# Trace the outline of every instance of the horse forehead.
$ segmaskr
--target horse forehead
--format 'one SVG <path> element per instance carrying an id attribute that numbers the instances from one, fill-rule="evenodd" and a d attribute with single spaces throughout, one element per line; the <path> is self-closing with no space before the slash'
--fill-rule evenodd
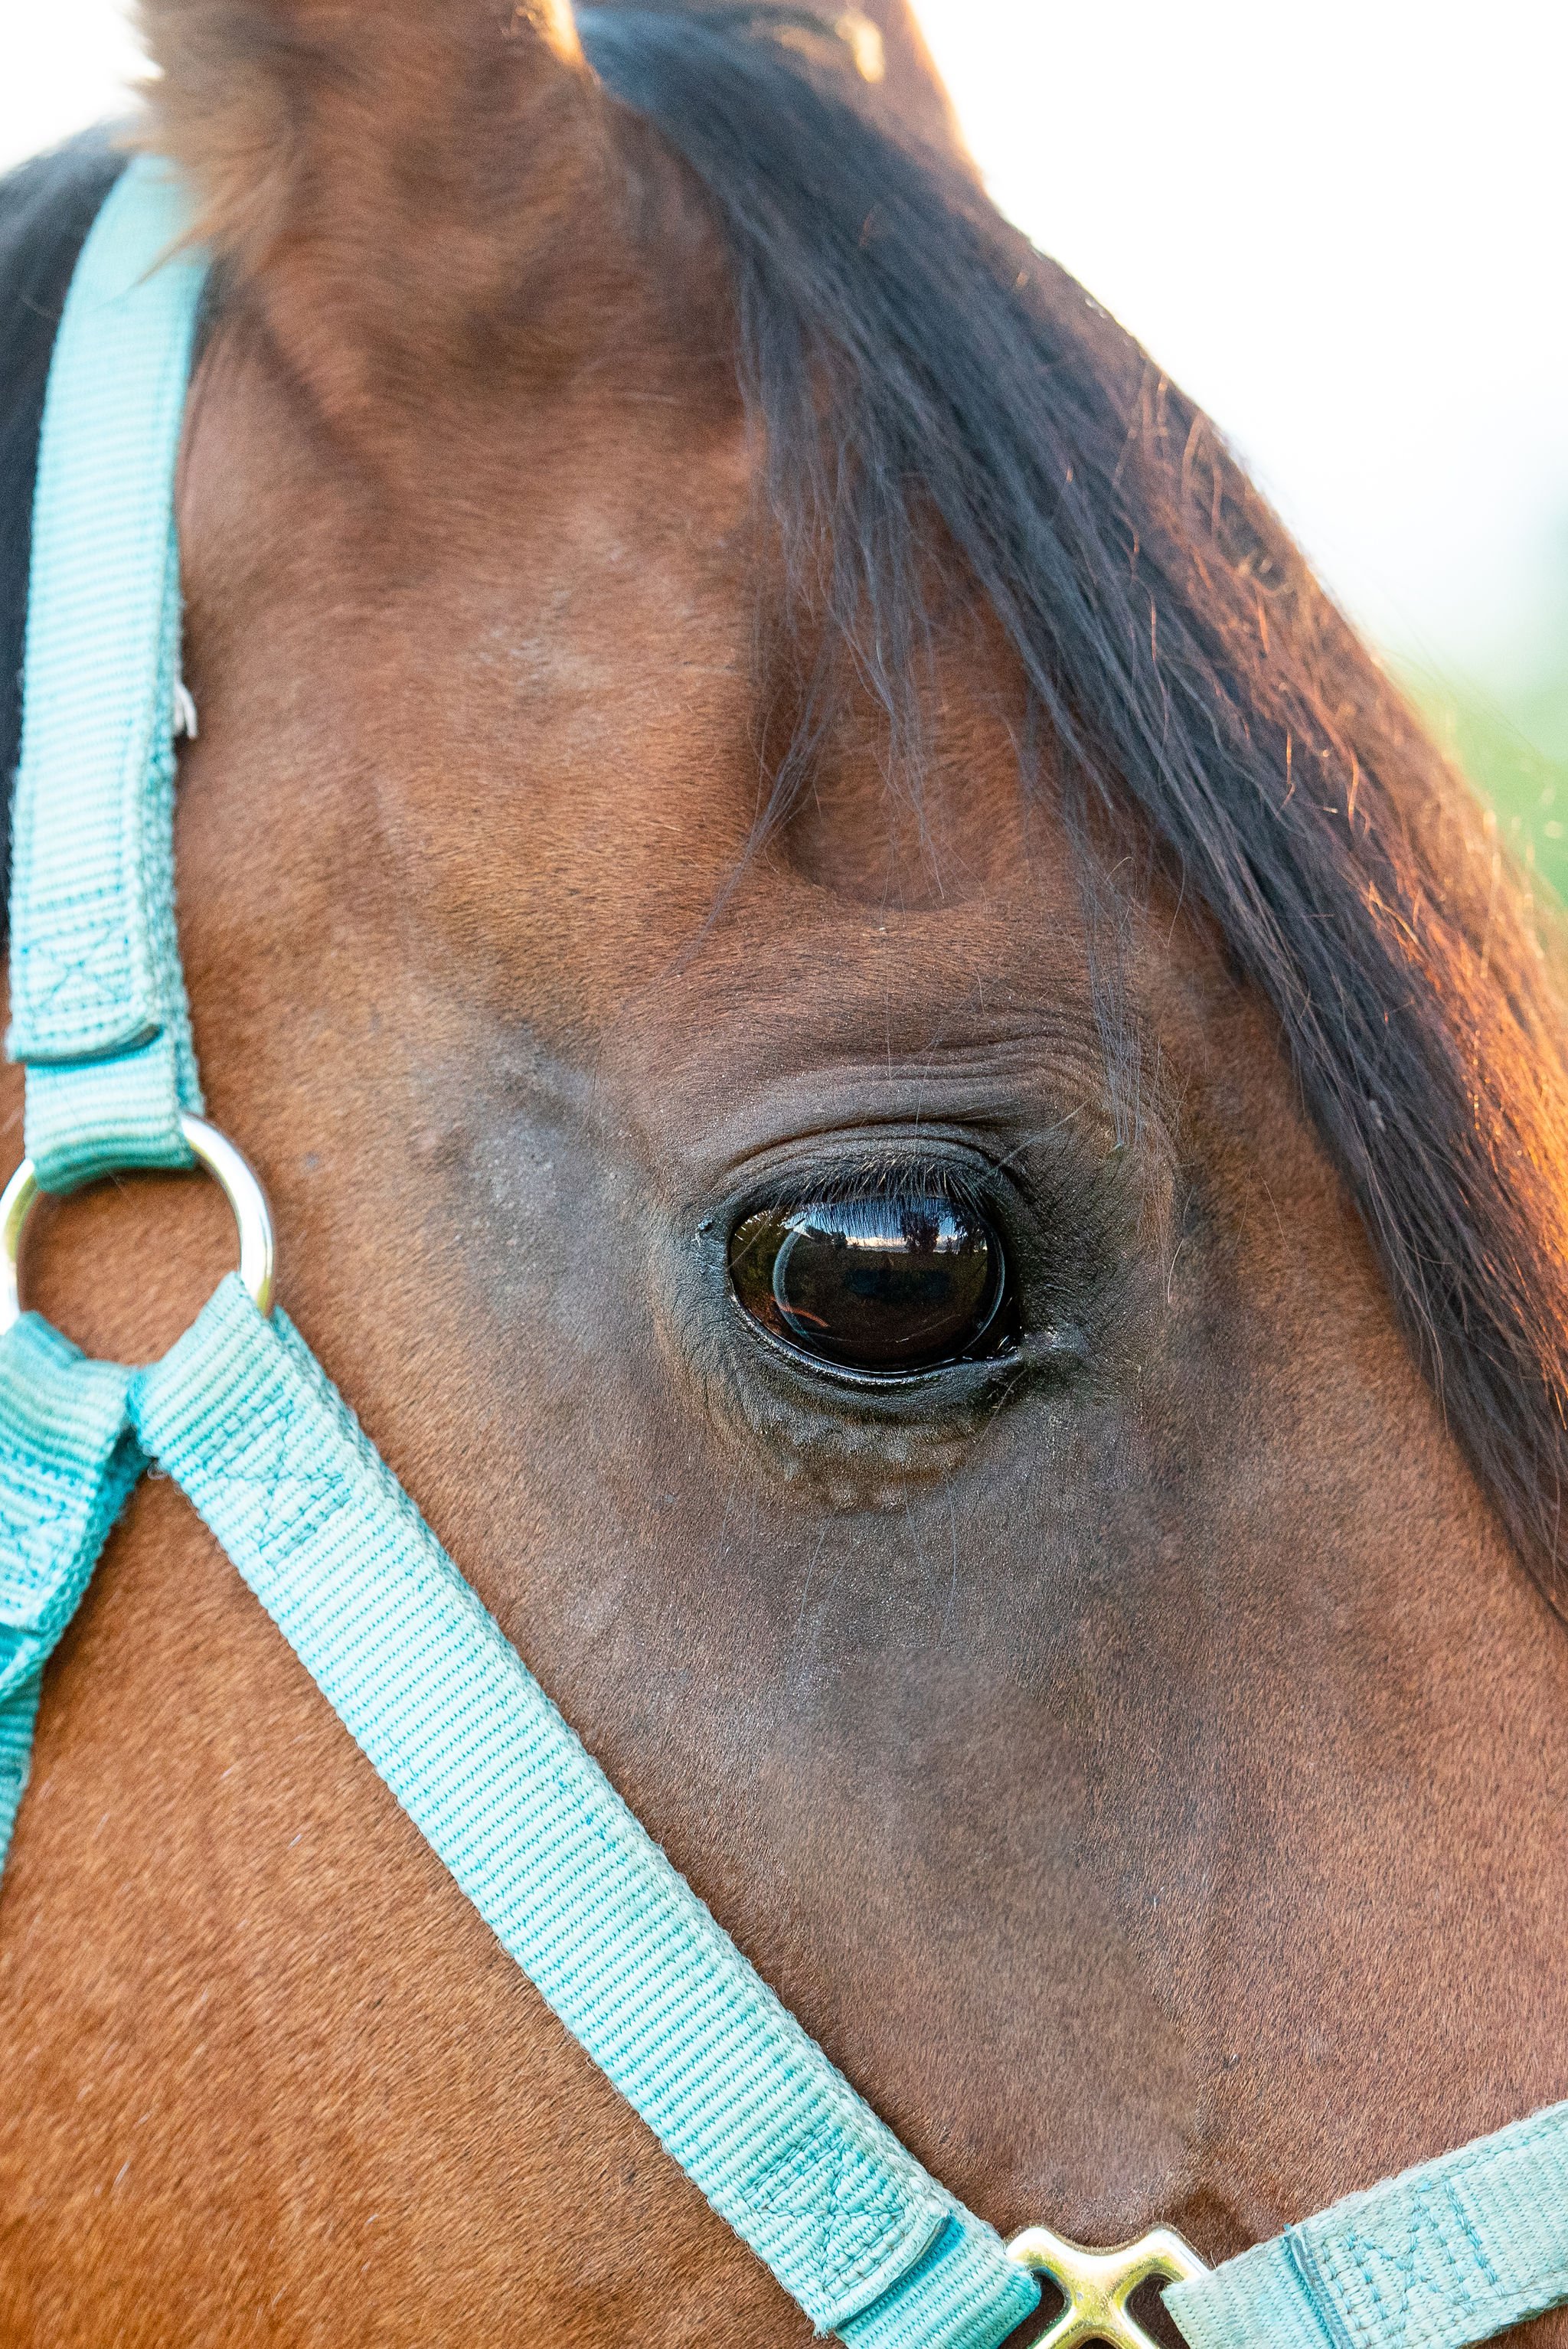
<path id="1" fill-rule="evenodd" d="M 753 1063 L 927 1057 L 974 1036 L 1016 995 L 1048 1023 L 1068 1010 L 1080 1027 L 1086 958 L 1071 858 L 1047 807 L 1028 809 L 1019 779 L 1017 678 L 981 622 L 944 639 L 920 791 L 890 777 L 877 712 L 851 705 L 800 816 L 764 854 L 750 848 L 767 775 L 759 740 L 770 687 L 758 662 L 758 614 L 769 591 L 754 527 L 752 460 L 738 417 L 718 411 L 693 427 L 658 401 L 538 404 L 463 440 L 461 480 L 438 436 L 418 511 L 395 529 L 357 475 L 322 452 L 264 378 L 240 367 L 197 412 L 183 497 L 197 691 L 225 734 L 225 813 L 211 810 L 216 856 L 248 870 L 255 810 L 277 811 L 279 778 L 304 813 L 290 854 L 299 902 L 277 885 L 276 833 L 267 858 L 271 917 L 298 936 L 317 895 L 341 905 L 343 843 L 370 877 L 361 902 L 381 929 L 460 972 L 497 1013 L 571 1048 L 611 1037 L 659 1063 L 737 1071 Z M 290 593 L 278 595 L 262 554 L 287 548 Z"/>
<path id="2" fill-rule="evenodd" d="M 1022 823 L 1023 795 L 1012 744 L 967 720 L 986 700 L 962 661 L 955 663 L 944 722 L 958 742 L 941 741 L 920 802 L 868 777 L 858 746 L 829 763 L 813 790 L 808 823 L 759 845 L 755 830 L 763 781 L 755 742 L 757 685 L 741 642 L 721 661 L 704 622 L 676 636 L 674 677 L 645 659 L 564 682 L 558 649 L 553 678 L 517 687 L 487 672 L 474 699 L 465 698 L 459 664 L 426 688 L 447 707 L 372 697 L 360 771 L 375 772 L 378 818 L 393 848 L 404 906 L 417 908 L 427 953 L 458 954 L 498 1011 L 564 1039 L 618 1032 L 672 1059 L 712 1058 L 725 1046 L 788 1062 L 805 1036 L 812 1051 L 852 1051 L 870 1036 L 881 1056 L 939 1051 L 1026 1002 L 1037 1022 L 1086 1017 L 1088 966 L 1078 880 L 1061 827 L 1042 810 Z"/>
<path id="3" fill-rule="evenodd" d="M 606 644 L 602 616 L 580 630 L 567 621 L 510 681 L 511 639 L 489 657 L 473 700 L 462 701 L 463 650 L 445 683 L 460 697 L 443 712 L 385 713 L 387 821 L 418 859 L 407 880 L 437 928 L 474 945 L 494 977 L 497 1002 L 554 1034 L 614 1033 L 672 1061 L 753 1055 L 773 1066 L 873 1045 L 888 1062 L 1005 1032 L 1020 1006 L 1047 1029 L 1084 1026 L 1090 995 L 1080 877 L 1057 814 L 1026 792 L 988 647 L 962 642 L 947 649 L 923 771 L 892 777 L 879 713 L 858 708 L 828 739 L 804 804 L 781 830 L 759 841 L 757 823 L 769 779 L 758 750 L 759 708 L 769 689 L 752 663 L 754 591 L 663 607 L 648 636 Z M 427 749 L 409 765 L 409 736 L 423 725 Z"/>
<path id="4" fill-rule="evenodd" d="M 625 854 L 601 886 L 525 854 L 509 874 L 493 854 L 485 904 L 504 933 L 504 952 L 469 966 L 487 1018 L 596 1071 L 599 1085 L 643 1131 L 652 1161 L 717 1169 L 787 1133 L 910 1122 L 1003 1129 L 1037 1096 L 1099 1112 L 1106 1092 L 1104 1016 L 1076 901 L 1059 874 L 1026 874 L 1013 891 L 913 910 L 844 904 L 799 881 L 769 856 L 676 890 L 658 858 Z M 446 952 L 445 917 L 439 916 L 427 951 Z M 462 939 L 471 905 L 454 922 Z"/>

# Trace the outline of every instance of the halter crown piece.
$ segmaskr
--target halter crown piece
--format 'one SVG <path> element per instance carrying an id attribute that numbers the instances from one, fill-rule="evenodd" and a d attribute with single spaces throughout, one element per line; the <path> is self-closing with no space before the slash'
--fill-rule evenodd
<path id="1" fill-rule="evenodd" d="M 1067 2303 L 1042 2337 L 1055 2349 L 1095 2338 L 1151 2349 L 1127 2301 L 1152 2275 L 1192 2349 L 1460 2349 L 1568 2298 L 1568 2105 L 1349 2199 L 1210 2272 L 1170 2230 L 1112 2251 L 1088 2252 L 1038 2227 L 1006 2244 L 923 2170 L 784 2009 L 628 1811 L 438 1544 L 288 1320 L 271 1308 L 272 1238 L 263 1195 L 236 1149 L 204 1122 L 175 934 L 171 841 L 181 615 L 171 487 L 204 261 L 181 243 L 188 214 L 169 168 L 141 157 L 121 173 L 83 247 L 54 351 L 37 473 L 11 900 L 12 1057 L 26 1065 L 26 1154 L 0 1206 L 0 1858 L 23 1791 L 42 1674 L 127 1494 L 150 1461 L 181 1485 L 397 1800 L 553 2011 L 810 2319 L 855 2349 L 995 2349 L 1038 2307 L 1040 2272 L 1056 2280 Z M 28 1200 L 116 1171 L 203 1164 L 224 1185 L 240 1223 L 242 1263 L 165 1358 L 139 1371 L 90 1361 L 16 1299 L 15 1259 Z"/>

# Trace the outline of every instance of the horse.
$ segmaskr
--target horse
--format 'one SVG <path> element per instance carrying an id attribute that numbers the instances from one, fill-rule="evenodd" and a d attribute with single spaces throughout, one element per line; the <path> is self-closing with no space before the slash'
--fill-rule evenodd
<path id="1" fill-rule="evenodd" d="M 145 0 L 156 79 L 138 136 L 187 175 L 219 270 L 186 419 L 178 501 L 194 736 L 181 749 L 177 852 L 185 962 L 212 1111 L 266 1177 L 288 1309 L 477 1590 L 635 1810 L 768 1981 L 923 2161 L 989 2220 L 1111 2241 L 1166 2220 L 1213 2261 L 1353 2188 L 1566 2094 L 1568 1677 L 1560 1561 L 1568 1361 L 1563 1022 L 1553 922 L 1211 425 L 1097 304 L 991 208 L 904 5 L 579 5 L 565 0 Z M 141 1485 L 51 1670 L 0 1910 L 0 2340 L 47 2349 L 121 2344 L 796 2343 L 810 2328 L 552 2020 L 363 1763 L 172 1484 Z M 134 1361 L 168 1346 L 229 1260 L 215 1195 L 158 1177 L 41 1208 L 26 1292 L 88 1350 Z M 26 178 L 37 248 L 111 166 L 98 148 Z"/>

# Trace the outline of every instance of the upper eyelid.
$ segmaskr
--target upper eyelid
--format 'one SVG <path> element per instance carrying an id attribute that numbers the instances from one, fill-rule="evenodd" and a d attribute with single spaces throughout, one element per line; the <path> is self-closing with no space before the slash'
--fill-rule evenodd
<path id="1" fill-rule="evenodd" d="M 667 1155 L 672 1175 L 682 1186 L 717 1191 L 739 1185 L 746 1170 L 788 1145 L 829 1147 L 844 1135 L 954 1140 L 985 1155 L 991 1143 L 1003 1154 L 1099 1112 L 1098 1093 L 1068 1083 L 1057 1111 L 1019 1120 L 1020 1088 L 1006 1081 L 1006 1071 L 988 1062 L 962 1081 L 957 1071 L 912 1073 L 901 1067 L 848 1071 L 834 1064 L 798 1071 L 756 1089 L 743 1088 L 735 1102 L 717 1114 L 702 1112 L 670 1132 L 655 1156 Z"/>

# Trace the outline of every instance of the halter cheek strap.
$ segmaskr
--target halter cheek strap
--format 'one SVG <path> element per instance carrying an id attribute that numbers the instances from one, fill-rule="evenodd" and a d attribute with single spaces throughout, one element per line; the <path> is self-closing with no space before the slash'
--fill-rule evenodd
<path id="1" fill-rule="evenodd" d="M 1463 2349 L 1568 2299 L 1568 2106 L 1562 2105 L 1345 2201 L 1219 2268 L 1197 2283 L 1178 2283 L 1164 2297 L 1193 2349 Z"/>
<path id="2" fill-rule="evenodd" d="M 121 175 L 86 242 L 72 282 L 51 367 L 36 483 L 21 748 L 14 806 L 9 1057 L 26 1065 L 26 1148 L 45 1187 L 60 1192 L 112 1170 L 191 1165 L 180 1115 L 202 1109 L 175 930 L 172 851 L 174 699 L 180 654 L 179 559 L 173 526 L 173 479 L 204 260 L 176 248 L 184 224 L 177 188 L 144 161 Z"/>
<path id="3" fill-rule="evenodd" d="M 783 2008 L 634 1818 L 457 1571 L 271 1295 L 244 1168 L 203 1123 L 172 918 L 172 740 L 181 634 L 172 482 L 202 262 L 176 249 L 184 220 L 177 184 L 146 159 L 123 173 L 85 245 L 57 344 L 40 452 L 12 905 L 13 1056 L 26 1063 L 28 1158 L 0 1206 L 12 1255 L 30 1183 L 58 1191 L 121 1167 L 211 1164 L 251 1224 L 241 1265 L 166 1358 L 138 1373 L 90 1361 L 0 1291 L 0 1859 L 22 1789 L 43 1664 L 77 1604 L 121 1502 L 149 1459 L 180 1484 L 397 1799 L 558 2015 L 814 2323 L 858 2349 L 995 2349 L 1038 2304 L 1037 2271 L 1057 2279 L 1068 2302 L 1045 2337 L 1057 2349 L 1091 2336 L 1150 2349 L 1126 2304 L 1142 2277 L 1177 2278 L 1166 2298 L 1195 2349 L 1452 2349 L 1568 2297 L 1568 2106 L 1357 2199 L 1210 2273 L 1166 2230 L 1112 2253 L 1088 2253 L 1039 2228 L 1008 2246 L 926 2174 Z"/>

